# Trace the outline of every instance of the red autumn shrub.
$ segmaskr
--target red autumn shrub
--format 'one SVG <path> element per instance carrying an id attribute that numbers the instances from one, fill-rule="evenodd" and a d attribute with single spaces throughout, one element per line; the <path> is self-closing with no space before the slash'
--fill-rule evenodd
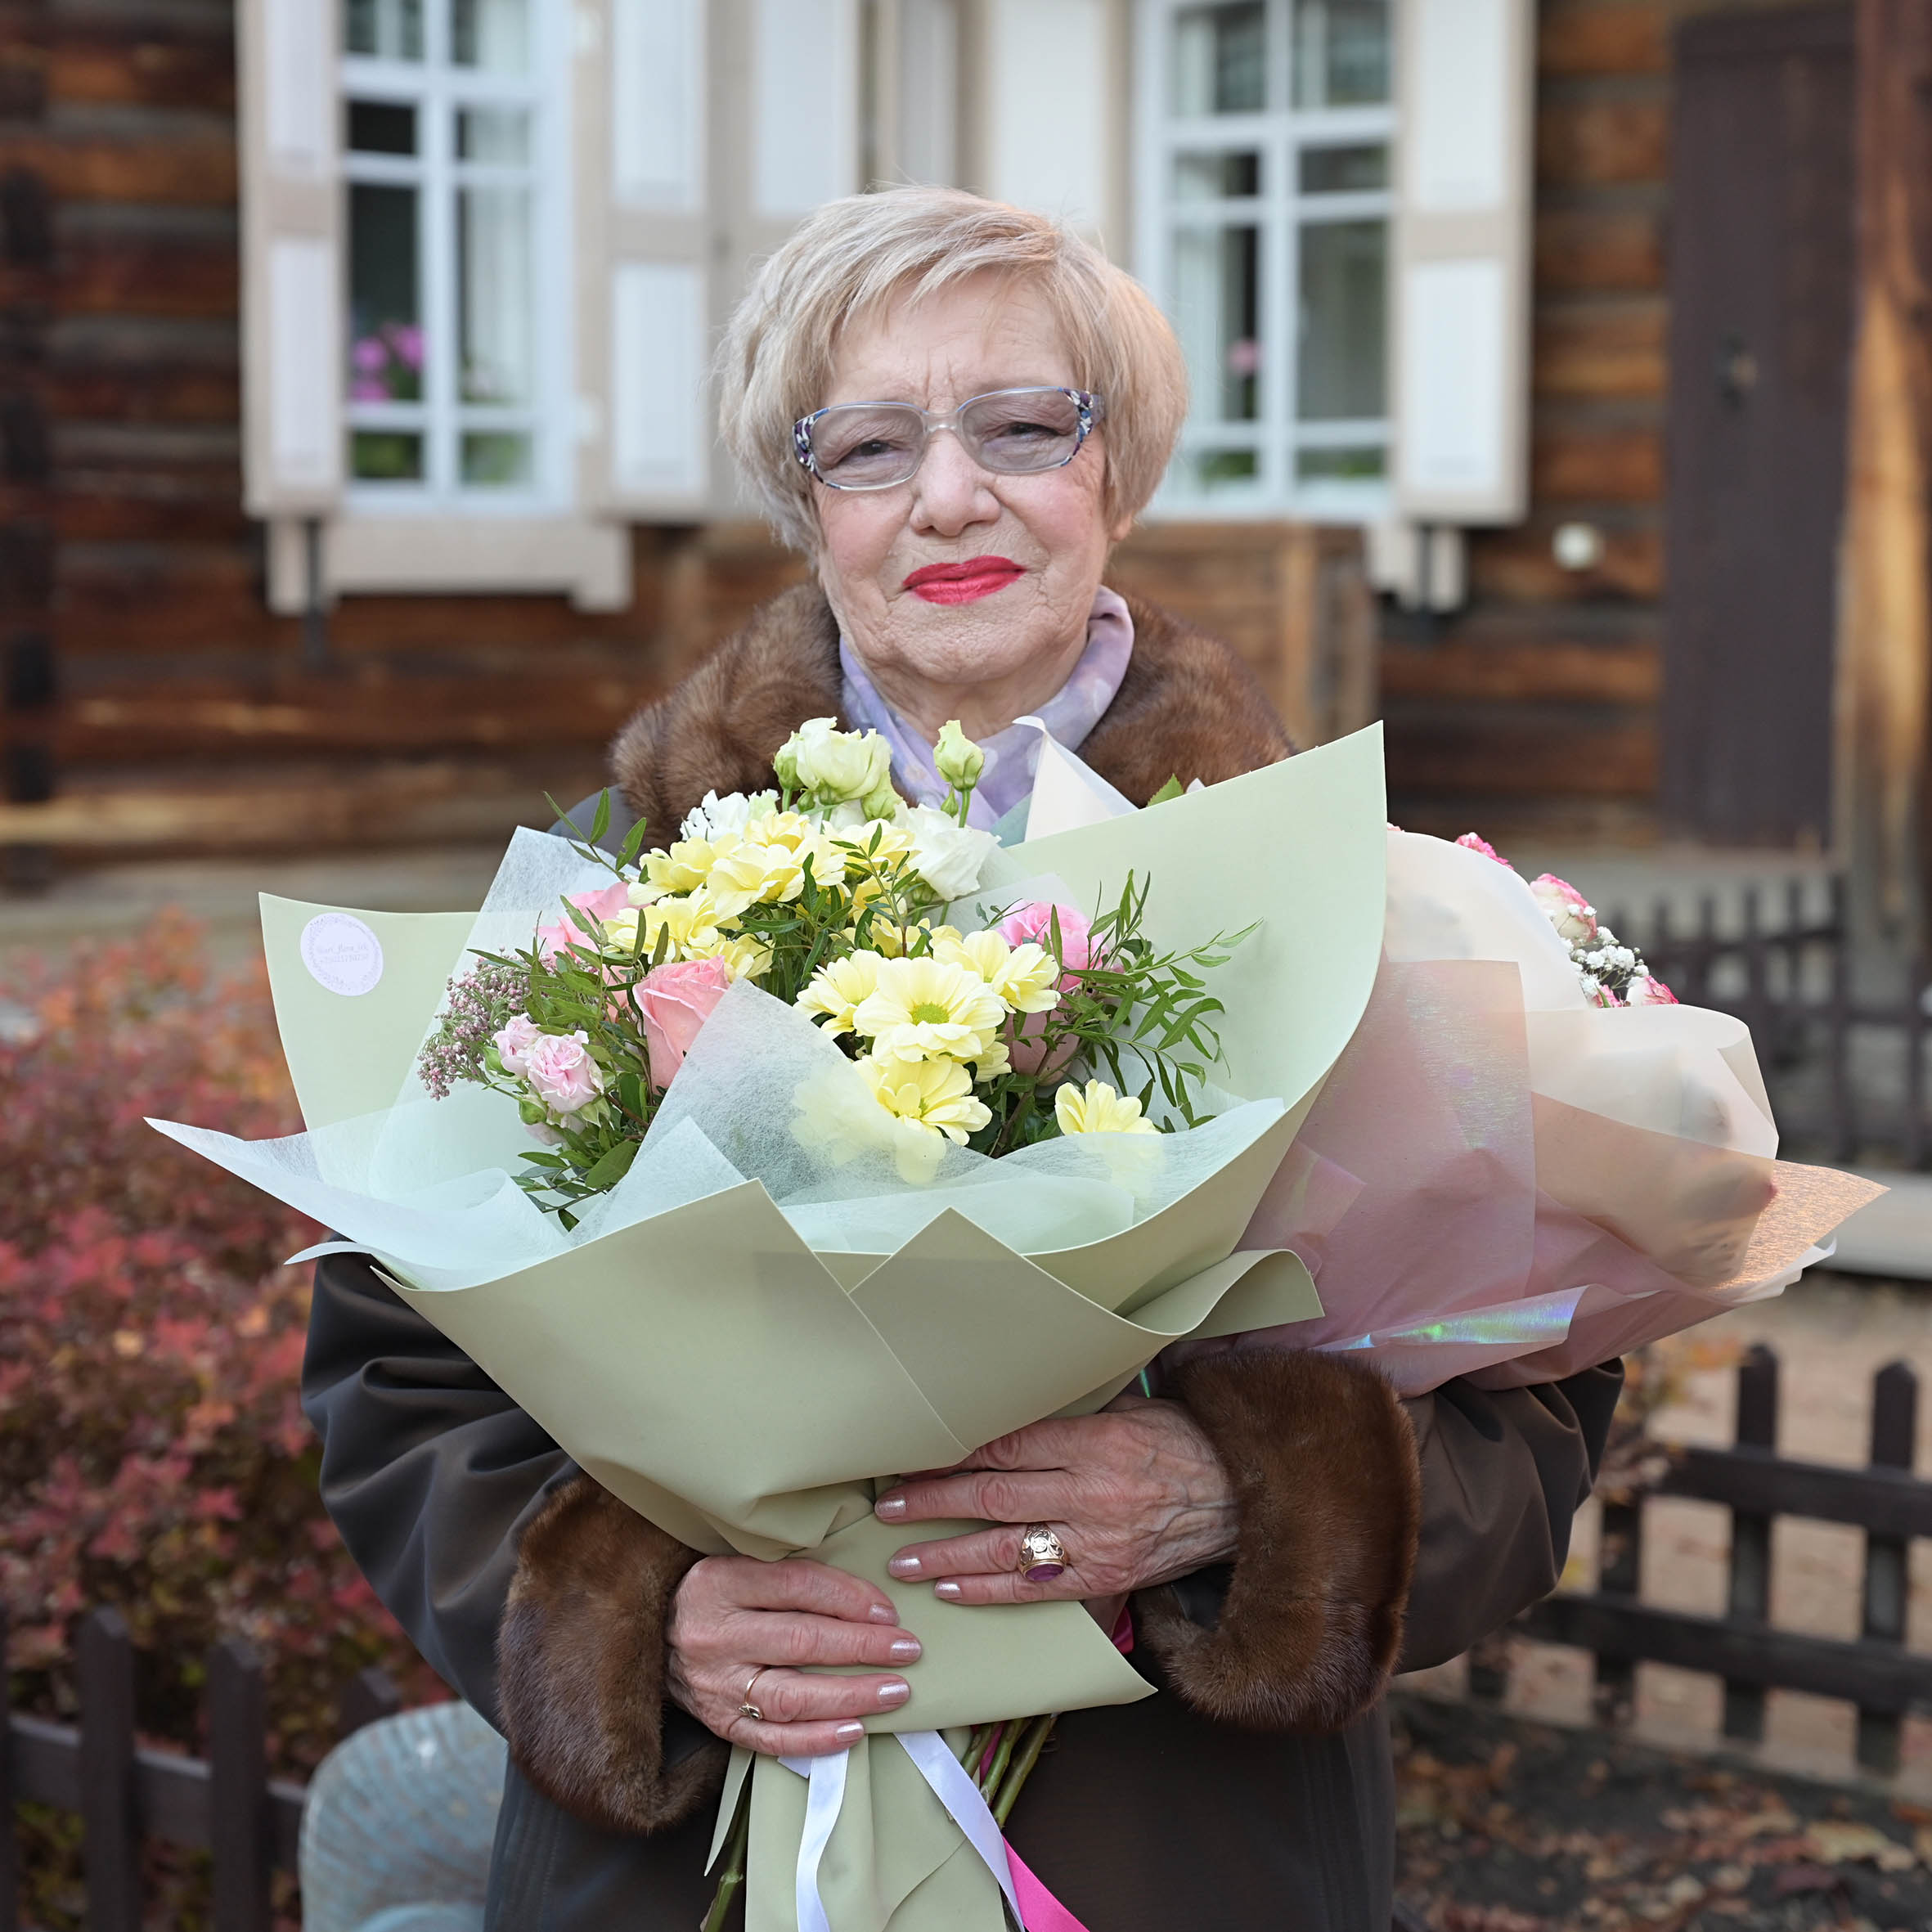
<path id="1" fill-rule="evenodd" d="M 142 1656 L 142 1727 L 189 1747 L 197 1745 L 202 1660 L 218 1637 L 242 1634 L 259 1647 L 268 1668 L 272 1759 L 282 1768 L 306 1769 L 328 1748 L 338 1692 L 362 1667 L 380 1664 L 420 1696 L 435 1684 L 342 1548 L 316 1497 L 317 1448 L 297 1402 L 311 1270 L 281 1260 L 317 1237 L 312 1224 L 153 1132 L 143 1117 L 173 1117 L 256 1138 L 298 1129 L 262 971 L 220 979 L 207 969 L 197 929 L 182 919 L 162 917 L 133 941 L 82 945 L 14 978 L 0 1037 L 0 1566 L 16 1701 L 49 1715 L 72 1713 L 76 1616 L 98 1604 L 121 1609 Z"/>

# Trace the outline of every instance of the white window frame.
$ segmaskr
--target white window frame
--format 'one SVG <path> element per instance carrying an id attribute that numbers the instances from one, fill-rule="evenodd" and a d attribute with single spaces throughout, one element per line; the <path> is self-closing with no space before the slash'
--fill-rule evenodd
<path id="1" fill-rule="evenodd" d="M 1199 0 L 1138 0 L 1136 65 L 1138 73 L 1136 264 L 1166 313 L 1175 312 L 1175 230 L 1193 223 L 1216 227 L 1245 216 L 1260 229 L 1259 415 L 1252 423 L 1223 423 L 1191 411 L 1168 479 L 1152 507 L 1153 514 L 1220 519 L 1289 517 L 1329 522 L 1375 523 L 1389 515 L 1395 431 L 1392 371 L 1384 373 L 1387 414 L 1364 420 L 1297 420 L 1299 251 L 1304 223 L 1377 218 L 1387 224 L 1389 317 L 1384 340 L 1392 345 L 1398 114 L 1394 101 L 1370 106 L 1303 110 L 1287 99 L 1264 113 L 1176 117 L 1170 110 L 1170 39 L 1175 16 Z M 1390 151 L 1389 186 L 1378 191 L 1308 195 L 1301 191 L 1300 153 L 1309 147 L 1382 144 Z M 1238 150 L 1261 154 L 1263 193 L 1244 199 L 1180 200 L 1171 191 L 1178 155 Z M 1303 450 L 1381 447 L 1386 473 L 1379 479 L 1298 480 L 1296 459 Z M 1215 449 L 1256 451 L 1259 473 L 1251 484 L 1202 491 L 1186 486 L 1184 460 Z M 1269 86 L 1290 90 L 1292 0 L 1265 0 Z"/>
<path id="2" fill-rule="evenodd" d="M 571 18 L 565 0 L 528 0 L 530 72 L 518 76 L 458 68 L 449 60 L 447 5 L 423 8 L 423 57 L 419 61 L 343 53 L 339 91 L 346 130 L 342 158 L 345 263 L 351 247 L 348 198 L 357 184 L 396 184 L 416 187 L 421 329 L 427 348 L 422 401 L 398 403 L 344 400 L 345 503 L 352 513 L 374 516 L 441 514 L 529 518 L 570 508 L 574 333 L 568 56 Z M 526 186 L 531 196 L 532 393 L 528 404 L 498 409 L 458 399 L 456 195 L 462 186 Z M 530 163 L 517 166 L 460 160 L 453 155 L 455 110 L 464 106 L 517 107 L 530 115 Z M 532 440 L 532 477 L 524 485 L 464 485 L 456 472 L 461 432 L 499 429 L 528 432 Z M 346 142 L 347 105 L 353 99 L 411 105 L 416 112 L 418 154 L 407 158 L 351 151 Z M 365 480 L 353 477 L 350 441 L 357 429 L 420 430 L 425 440 L 422 481 Z"/>

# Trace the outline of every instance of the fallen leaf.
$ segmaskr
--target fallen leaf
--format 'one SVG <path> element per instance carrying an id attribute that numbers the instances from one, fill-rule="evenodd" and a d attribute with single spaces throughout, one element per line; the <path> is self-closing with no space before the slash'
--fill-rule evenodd
<path id="1" fill-rule="evenodd" d="M 1807 1854 L 1826 1864 L 1871 1862 L 1886 1872 L 1912 1869 L 1918 1862 L 1916 1853 L 1873 1826 L 1853 1822 L 1820 1821 L 1811 1825 L 1804 1835 Z"/>

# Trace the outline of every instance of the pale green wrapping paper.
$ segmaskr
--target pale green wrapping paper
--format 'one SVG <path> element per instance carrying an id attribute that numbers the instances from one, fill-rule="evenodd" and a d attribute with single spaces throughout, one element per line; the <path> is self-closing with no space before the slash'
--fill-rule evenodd
<path id="1" fill-rule="evenodd" d="M 1090 911 L 1115 901 L 1130 873 L 1151 885 L 1143 928 L 1155 944 L 1183 949 L 1255 926 L 1211 988 L 1225 1004 L 1219 1085 L 1261 1101 L 1230 1126 L 1215 1169 L 1179 1197 L 1102 1238 L 1020 1254 L 950 1207 L 888 1254 L 814 1251 L 762 1186 L 719 1161 L 717 1188 L 558 1251 L 554 1224 L 537 1238 L 474 1150 L 523 1144 L 510 1102 L 487 1094 L 432 1104 L 411 1090 L 413 1060 L 470 944 L 515 945 L 505 915 L 355 914 L 380 944 L 380 976 L 358 991 L 331 991 L 304 963 L 303 934 L 326 909 L 263 897 L 263 931 L 279 1025 L 310 1137 L 260 1148 L 160 1122 L 175 1138 L 342 1229 L 347 1242 L 375 1254 L 399 1294 L 458 1343 L 588 1471 L 647 1516 L 695 1547 L 772 1557 L 804 1548 L 884 1586 L 925 1645 L 908 1705 L 869 1722 L 872 1732 L 940 1729 L 1044 1710 L 1129 1701 L 1152 1692 L 1078 1604 L 962 1609 L 886 1577 L 883 1563 L 905 1534 L 871 1517 L 872 1478 L 950 1462 L 991 1438 L 1045 1415 L 1096 1409 L 1171 1340 L 1274 1326 L 1320 1312 L 1307 1271 L 1292 1255 L 1232 1251 L 1367 1000 L 1379 959 L 1386 824 L 1378 730 L 1135 815 L 997 853 L 971 905 L 997 910 L 1022 881 L 1054 875 Z M 820 1883 L 836 1932 L 999 1932 L 999 1891 L 896 1744 L 879 1737 L 857 1752 Z M 761 1932 L 793 1932 L 791 1879 L 806 1784 L 780 1764 L 757 1764 L 748 1921 Z M 503 1238 L 499 1271 L 472 1265 L 458 1285 L 424 1286 L 437 1270 L 396 1258 L 422 1203 L 447 1215 L 452 1202 Z M 416 1192 L 376 1184 L 382 1149 L 443 1124 L 456 1152 L 422 1162 Z"/>

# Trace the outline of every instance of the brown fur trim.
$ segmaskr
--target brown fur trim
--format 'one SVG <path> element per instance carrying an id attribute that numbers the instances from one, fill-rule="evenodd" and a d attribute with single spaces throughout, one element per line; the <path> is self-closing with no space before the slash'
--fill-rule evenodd
<path id="1" fill-rule="evenodd" d="M 663 1761 L 667 1629 L 675 1590 L 699 1555 L 637 1514 L 586 1474 L 559 1489 L 523 1533 L 498 1646 L 500 1713 L 513 1759 L 534 1786 L 572 1814 L 604 1831 L 638 1835 L 682 1822 L 717 1793 L 730 1747 L 714 1739 L 667 1770 Z"/>
<path id="2" fill-rule="evenodd" d="M 1384 1689 L 1398 1655 L 1421 1523 L 1421 1472 L 1409 1420 L 1392 1387 L 1373 1371 L 1320 1354 L 1247 1350 L 1202 1355 L 1181 1370 L 1176 1391 L 1213 1443 L 1236 1489 L 1239 1544 L 1218 1627 L 1210 1631 L 1188 1620 L 1170 1589 L 1147 1592 L 1136 1599 L 1137 1628 L 1179 1694 L 1209 1717 L 1256 1729 L 1323 1732 L 1340 1728 L 1374 1703 Z"/>
<path id="3" fill-rule="evenodd" d="M 786 738 L 808 717 L 838 715 L 841 694 L 837 623 L 817 585 L 806 583 L 771 599 L 672 691 L 633 717 L 613 744 L 613 780 L 632 809 L 648 820 L 653 843 L 666 842 L 706 792 L 755 791 L 774 783 L 770 761 Z M 1170 777 L 1212 784 L 1286 757 L 1292 748 L 1255 676 L 1229 647 L 1154 605 L 1129 598 L 1136 638 L 1127 673 L 1112 704 L 1080 749 L 1082 757 L 1137 804 L 1144 804 Z"/>

